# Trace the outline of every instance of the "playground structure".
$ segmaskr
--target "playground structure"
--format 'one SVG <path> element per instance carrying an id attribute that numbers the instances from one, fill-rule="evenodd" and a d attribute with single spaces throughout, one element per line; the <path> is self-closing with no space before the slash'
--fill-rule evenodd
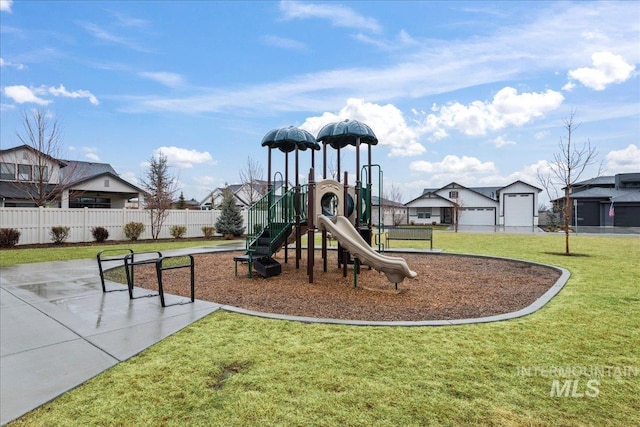
<path id="1" fill-rule="evenodd" d="M 377 237 L 377 251 L 372 246 L 373 232 L 372 197 L 373 168 L 378 170 L 378 197 L 382 201 L 382 171 L 379 165 L 372 163 L 372 146 L 379 142 L 370 126 L 355 120 L 347 120 L 323 126 L 316 138 L 308 132 L 295 127 L 275 129 L 266 134 L 261 145 L 268 148 L 268 185 L 266 194 L 250 207 L 248 218 L 246 254 L 234 260 L 249 263 L 249 276 L 252 277 L 254 267 L 264 278 L 280 274 L 282 265 L 271 257 L 280 250 L 284 249 L 284 262 L 288 264 L 290 244 L 294 244 L 296 269 L 300 268 L 302 256 L 302 235 L 307 232 L 307 275 L 311 284 L 314 280 L 315 250 L 315 229 L 322 233 L 321 246 L 323 272 L 327 272 L 328 250 L 328 233 L 338 241 L 337 262 L 346 278 L 348 265 L 353 264 L 354 286 L 357 286 L 357 278 L 361 263 L 385 274 L 389 281 L 397 285 L 407 277 L 412 278 L 416 276 L 403 258 L 383 256 L 384 248 L 380 234 L 383 228 L 382 224 L 376 224 Z M 349 176 L 346 170 L 341 181 L 341 151 L 350 145 L 355 147 L 356 170 L 355 185 L 349 185 Z M 307 184 L 299 185 L 299 154 L 307 151 L 311 151 L 311 163 Z M 281 172 L 272 173 L 272 153 L 275 149 L 285 153 L 285 167 L 284 178 Z M 337 149 L 337 170 L 334 177 L 327 177 L 327 148 Z M 315 152 L 322 149 L 322 180 L 316 182 L 315 171 Z M 295 184 L 289 189 L 289 153 L 295 153 Z M 368 150 L 367 162 L 360 166 L 360 146 L 366 143 Z M 382 220 L 381 207 L 378 203 L 378 221 Z M 283 186 L 275 186 L 275 182 L 282 182 Z"/>

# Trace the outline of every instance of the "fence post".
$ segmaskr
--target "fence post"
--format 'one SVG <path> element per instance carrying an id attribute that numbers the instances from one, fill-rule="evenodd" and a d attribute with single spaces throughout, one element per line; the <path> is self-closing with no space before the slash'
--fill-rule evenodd
<path id="1" fill-rule="evenodd" d="M 92 240 L 88 238 L 89 234 L 87 233 L 88 229 L 88 215 L 89 217 L 88 210 L 89 208 L 85 206 L 83 209 L 83 217 L 82 238 L 81 242 L 87 242 Z"/>
<path id="2" fill-rule="evenodd" d="M 42 206 L 38 207 L 38 243 L 40 244 L 44 243 L 44 222 L 45 224 L 44 217 L 44 208 L 45 207 Z"/>
<path id="3" fill-rule="evenodd" d="M 127 215 L 127 208 L 123 206 L 121 218 L 121 223 L 120 230 L 121 240 L 123 240 L 125 239 L 124 232 L 124 227 L 126 223 Z"/>
<path id="4" fill-rule="evenodd" d="M 191 234 L 194 233 L 189 230 L 194 228 L 196 228 L 191 225 L 191 218 L 192 216 L 190 212 L 190 209 L 185 209 L 185 222 L 184 224 L 187 228 L 187 238 L 196 237 L 196 236 Z"/>

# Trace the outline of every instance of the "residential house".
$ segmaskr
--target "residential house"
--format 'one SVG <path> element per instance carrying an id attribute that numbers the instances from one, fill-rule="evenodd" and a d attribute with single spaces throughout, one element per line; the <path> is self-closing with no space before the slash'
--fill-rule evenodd
<path id="1" fill-rule="evenodd" d="M 571 203 L 574 208 L 570 216 L 571 220 L 570 224 L 574 226 L 611 226 L 640 227 L 640 172 L 636 172 L 597 177 L 572 184 L 570 197 Z M 564 205 L 565 199 L 561 197 L 553 201 L 560 209 Z"/>
<path id="2" fill-rule="evenodd" d="M 406 203 L 408 210 L 407 222 L 414 224 L 455 224 L 456 216 L 458 225 L 499 226 L 526 226 L 533 227 L 538 225 L 538 216 L 537 212 L 538 194 L 543 190 L 519 180 L 503 187 L 467 187 L 454 182 L 439 188 L 424 190 L 422 195 Z"/>
<path id="3" fill-rule="evenodd" d="M 372 212 L 372 224 L 376 226 L 381 223 L 385 226 L 394 226 L 407 223 L 407 213 L 408 209 L 404 204 L 375 196 L 371 196 Z"/>
<path id="4" fill-rule="evenodd" d="M 236 205 L 242 209 L 247 209 L 261 197 L 266 194 L 268 183 L 267 181 L 257 180 L 252 183 L 254 184 L 249 183 L 228 185 L 236 201 Z M 209 193 L 200 203 L 200 208 L 204 210 L 216 209 L 222 203 L 223 193 L 226 187 L 218 187 Z M 277 193 L 282 191 L 283 181 L 276 181 L 273 185 Z"/>
<path id="5" fill-rule="evenodd" d="M 129 199 L 136 198 L 143 199 L 146 193 L 141 189 L 121 178 L 110 164 L 56 159 L 27 145 L 0 150 L 0 207 L 34 207 L 40 205 L 57 208 L 97 208 L 110 209 L 123 208 Z"/>
<path id="6" fill-rule="evenodd" d="M 193 198 L 192 198 L 188 200 L 182 200 L 182 202 L 179 200 L 173 202 L 172 205 L 172 209 L 195 210 L 201 210 L 200 202 Z"/>

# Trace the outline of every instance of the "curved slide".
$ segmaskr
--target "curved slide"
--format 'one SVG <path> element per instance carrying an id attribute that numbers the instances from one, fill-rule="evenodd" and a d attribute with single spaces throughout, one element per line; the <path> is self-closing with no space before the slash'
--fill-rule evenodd
<path id="1" fill-rule="evenodd" d="M 405 260 L 399 257 L 391 257 L 379 254 L 362 238 L 356 229 L 346 217 L 342 216 L 337 216 L 332 218 L 322 215 L 318 215 L 318 226 L 320 230 L 324 229 L 330 232 L 339 242 L 343 246 L 355 257 L 363 264 L 371 267 L 378 271 L 385 273 L 389 281 L 396 284 L 402 282 L 405 277 L 412 278 L 416 277 L 417 273 L 411 270 Z"/>

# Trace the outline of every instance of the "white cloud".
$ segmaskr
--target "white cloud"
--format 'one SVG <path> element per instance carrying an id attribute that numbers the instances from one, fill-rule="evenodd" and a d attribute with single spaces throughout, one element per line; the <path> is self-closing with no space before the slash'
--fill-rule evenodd
<path id="1" fill-rule="evenodd" d="M 562 88 L 566 90 L 570 90 L 576 85 L 572 82 L 574 80 L 589 88 L 599 91 L 606 89 L 607 86 L 614 83 L 621 83 L 627 80 L 632 76 L 635 69 L 635 65 L 628 64 L 623 57 L 609 52 L 597 52 L 592 54 L 592 67 L 584 67 L 571 70 L 568 73 L 569 82 Z"/>
<path id="2" fill-rule="evenodd" d="M 5 61 L 1 56 L 0 59 L 0 68 L 3 67 L 13 67 L 19 70 L 22 70 L 26 67 L 22 64 L 18 63 L 12 63 L 8 61 Z"/>
<path id="3" fill-rule="evenodd" d="M 402 56 L 395 56 L 393 63 L 381 60 L 378 65 L 343 67 L 332 63 L 315 72 L 285 74 L 280 80 L 234 87 L 223 86 L 206 89 L 198 88 L 182 97 L 168 97 L 160 95 L 126 97 L 123 109 L 130 112 L 151 111 L 169 111 L 184 114 L 241 110 L 260 115 L 266 110 L 276 112 L 335 111 L 343 104 L 345 97 L 362 98 L 381 104 L 404 98 L 417 99 L 505 81 L 522 81 L 540 73 L 547 75 L 560 70 L 568 70 L 583 65 L 583 52 L 614 50 L 631 61 L 637 61 L 638 55 L 637 42 L 638 38 L 636 5 L 632 2 L 566 3 L 561 2 L 542 7 L 525 22 L 499 27 L 495 32 L 473 37 L 461 37 L 454 40 L 415 39 L 419 44 Z M 293 11 L 305 7 L 307 3 L 281 3 L 283 9 L 291 8 L 291 19 L 298 17 Z M 601 33 L 608 35 L 606 39 L 594 41 L 591 35 L 580 36 L 586 27 L 594 34 Z M 439 127 L 436 132 L 441 136 L 447 133 L 447 127 Z M 610 31 L 614 25 L 616 32 Z"/>
<path id="4" fill-rule="evenodd" d="M 117 44 L 121 44 L 125 45 L 129 42 L 124 38 L 120 37 L 110 33 L 97 25 L 89 23 L 83 23 L 82 26 L 95 37 L 101 40 L 111 42 Z"/>
<path id="5" fill-rule="evenodd" d="M 198 175 L 192 179 L 202 187 L 211 190 L 220 186 L 225 183 L 220 182 L 220 178 L 204 175 Z"/>
<path id="6" fill-rule="evenodd" d="M 402 49 L 411 46 L 415 47 L 420 43 L 411 37 L 405 30 L 401 30 L 394 39 L 388 39 L 371 36 L 361 33 L 356 34 L 353 38 L 363 43 L 375 46 L 383 50 L 389 51 Z"/>
<path id="7" fill-rule="evenodd" d="M 440 139 L 448 135 L 446 129 L 455 129 L 467 135 L 484 135 L 488 132 L 502 129 L 511 126 L 521 126 L 536 118 L 542 117 L 545 113 L 555 110 L 560 106 L 564 99 L 561 93 L 551 90 L 540 93 L 525 93 L 519 94 L 515 88 L 505 87 L 495 94 L 492 102 L 474 101 L 467 105 L 456 102 L 441 106 L 435 105 L 431 108 L 433 112 L 424 119 L 424 131 L 431 133 L 434 139 Z"/>
<path id="8" fill-rule="evenodd" d="M 95 24 L 89 23 L 80 23 L 81 26 L 94 37 L 98 39 L 106 42 L 123 46 L 136 51 L 147 52 L 147 50 L 142 47 L 135 42 L 125 37 L 122 37 L 112 33 Z"/>
<path id="9" fill-rule="evenodd" d="M 541 140 L 547 137 L 550 133 L 550 131 L 539 131 L 534 134 L 534 138 L 537 140 Z"/>
<path id="10" fill-rule="evenodd" d="M 130 183 L 135 185 L 139 187 L 141 187 L 141 183 L 135 173 L 131 172 L 124 172 L 126 173 L 121 173 L 120 172 L 119 177 Z"/>
<path id="11" fill-rule="evenodd" d="M 129 16 L 124 14 L 120 11 L 112 11 L 113 16 L 117 19 L 118 25 L 125 27 L 144 28 L 149 27 L 149 21 L 142 19 Z"/>
<path id="12" fill-rule="evenodd" d="M 13 2 L 13 0 L 0 0 L 0 12 L 6 12 L 10 13 L 12 12 L 11 9 Z"/>
<path id="13" fill-rule="evenodd" d="M 101 160 L 97 154 L 97 148 L 93 147 L 83 147 L 82 146 L 81 151 L 85 153 L 85 157 L 93 161 L 98 162 Z M 72 150 L 76 148 L 74 147 L 69 149 Z"/>
<path id="14" fill-rule="evenodd" d="M 197 200 L 202 201 L 207 197 L 211 191 L 217 188 L 225 186 L 225 180 L 220 177 L 209 176 L 203 175 L 198 175 L 192 178 L 192 180 L 195 184 L 190 186 L 192 189 L 191 193 L 197 195 L 196 198 Z"/>
<path id="15" fill-rule="evenodd" d="M 610 151 L 606 156 L 607 171 L 613 174 L 619 173 L 640 172 L 640 148 L 634 144 L 630 144 L 625 149 L 614 151 Z"/>
<path id="16" fill-rule="evenodd" d="M 402 44 L 409 45 L 415 45 L 419 44 L 419 42 L 409 35 L 409 34 L 406 30 L 402 29 L 399 33 L 398 35 L 398 39 Z"/>
<path id="17" fill-rule="evenodd" d="M 280 1 L 280 9 L 284 14 L 285 19 L 304 19 L 315 18 L 329 20 L 333 26 L 340 27 L 353 28 L 361 30 L 365 29 L 375 32 L 381 31 L 381 27 L 375 19 L 362 16 L 351 9 L 335 3 L 329 4 L 317 4 L 299 1 Z"/>
<path id="18" fill-rule="evenodd" d="M 194 164 L 211 163 L 215 163 L 211 155 L 207 152 L 200 152 L 193 150 L 186 149 L 173 146 L 169 147 L 162 146 L 154 151 L 155 154 L 161 154 L 167 157 L 168 164 L 181 168 L 192 168 Z"/>
<path id="19" fill-rule="evenodd" d="M 84 90 L 68 91 L 61 83 L 58 87 L 49 87 L 47 90 L 51 95 L 72 98 L 87 98 L 91 104 L 95 105 L 99 105 L 99 101 L 90 91 Z"/>
<path id="20" fill-rule="evenodd" d="M 529 165 L 527 165 L 520 170 L 513 173 L 505 177 L 506 184 L 519 180 L 542 189 L 537 177 L 539 172 L 543 175 L 552 173 L 552 165 L 546 160 L 538 160 L 537 162 Z"/>
<path id="21" fill-rule="evenodd" d="M 504 136 L 500 135 L 493 140 L 494 145 L 498 148 L 500 148 L 506 145 L 514 145 L 517 143 L 516 142 L 509 140 Z"/>
<path id="22" fill-rule="evenodd" d="M 437 177 L 447 176 L 451 177 L 451 181 L 455 181 L 465 185 L 464 183 L 470 176 L 485 175 L 498 172 L 493 162 L 483 162 L 476 158 L 467 156 L 459 157 L 455 155 L 446 155 L 441 162 L 414 161 L 410 163 L 409 167 L 411 171 L 431 174 Z"/>
<path id="23" fill-rule="evenodd" d="M 178 87 L 183 85 L 184 81 L 181 75 L 175 73 L 167 72 L 141 72 L 137 74 L 141 77 L 152 80 L 169 87 Z"/>
<path id="24" fill-rule="evenodd" d="M 303 51 L 307 49 L 307 45 L 304 43 L 293 39 L 276 36 L 270 35 L 266 35 L 261 38 L 262 42 L 267 45 L 279 48 L 296 51 Z"/>
<path id="25" fill-rule="evenodd" d="M 40 105 L 49 105 L 52 101 L 41 97 L 44 95 L 52 95 L 57 97 L 61 96 L 71 98 L 87 98 L 94 105 L 98 105 L 99 103 L 98 99 L 90 92 L 86 90 L 68 91 L 62 84 L 58 87 L 50 87 L 42 86 L 38 88 L 29 88 L 23 85 L 9 86 L 5 87 L 4 90 L 5 95 L 12 99 L 17 103 L 34 103 Z"/>
<path id="26" fill-rule="evenodd" d="M 391 156 L 413 156 L 425 152 L 425 148 L 418 141 L 419 133 L 413 128 L 407 124 L 401 111 L 392 104 L 382 105 L 366 102 L 361 99 L 349 98 L 345 105 L 337 114 L 326 112 L 319 116 L 307 118 L 300 127 L 316 135 L 323 126 L 329 123 L 347 119 L 360 121 L 370 126 L 378 138 L 380 146 L 389 147 Z"/>
<path id="27" fill-rule="evenodd" d="M 52 101 L 38 97 L 34 91 L 34 90 L 23 85 L 18 85 L 14 86 L 7 86 L 3 89 L 6 96 L 14 100 L 14 102 L 21 104 L 26 103 L 33 103 L 44 106 L 50 104 Z"/>

